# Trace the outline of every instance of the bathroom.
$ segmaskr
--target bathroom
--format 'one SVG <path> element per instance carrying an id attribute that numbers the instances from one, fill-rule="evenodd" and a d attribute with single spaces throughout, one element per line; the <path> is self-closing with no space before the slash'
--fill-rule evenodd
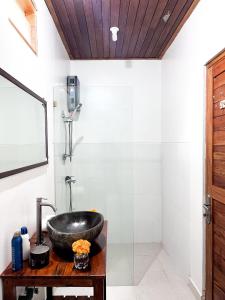
<path id="1" fill-rule="evenodd" d="M 48 163 L 7 177 L 0 177 L 0 195 L 1 203 L 0 216 L 2 232 L 0 236 L 1 246 L 0 268 L 2 272 L 11 261 L 11 241 L 13 234 L 23 226 L 27 226 L 30 236 L 36 232 L 36 198 L 42 197 L 57 208 L 57 214 L 70 211 L 70 195 L 72 200 L 72 211 L 95 210 L 103 215 L 108 227 L 106 282 L 106 298 L 110 300 L 185 299 L 225 299 L 221 297 L 205 298 L 206 280 L 205 222 L 202 206 L 205 201 L 205 190 L 206 64 L 225 48 L 224 30 L 225 22 L 223 12 L 225 8 L 224 0 L 196 0 L 190 16 L 184 20 L 176 36 L 160 59 L 137 59 L 130 57 L 122 59 L 72 59 L 65 42 L 60 35 L 49 9 L 49 3 L 54 1 L 35 0 L 37 23 L 37 41 L 36 50 L 28 45 L 12 24 L 13 15 L 8 1 L 1 1 L 0 20 L 0 68 L 47 102 Z M 67 76 L 79 76 L 81 109 L 75 113 L 73 124 L 73 159 L 62 159 L 65 152 L 65 124 L 62 114 L 69 115 L 67 108 Z M 93 296 L 92 288 L 57 287 L 53 289 L 53 295 Z M 29 126 L 30 113 L 25 106 L 21 108 L 24 126 Z M 12 123 L 10 112 L 0 130 L 6 135 Z M 141 5 L 152 1 L 111 1 L 111 5 L 130 3 Z M 39 288 L 33 299 L 46 299 L 44 289 Z M 51 208 L 43 207 L 43 223 L 53 212 Z M 71 176 L 76 181 L 70 187 L 65 181 L 66 176 Z M 11 138 L 16 140 L 16 128 L 10 130 Z M 18 295 L 23 294 L 25 289 L 19 288 Z M 110 45 L 114 45 L 109 31 Z M 3 299 L 1 282 L 0 300 Z M 117 34 L 119 40 L 122 29 Z M 1 166 L 5 160 L 2 155 Z M 92 1 L 97 5 L 100 1 Z"/>

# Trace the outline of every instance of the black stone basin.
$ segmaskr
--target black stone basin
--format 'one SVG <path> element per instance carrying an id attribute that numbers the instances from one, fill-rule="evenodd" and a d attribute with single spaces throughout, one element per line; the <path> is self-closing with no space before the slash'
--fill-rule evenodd
<path id="1" fill-rule="evenodd" d="M 60 214 L 53 217 L 47 223 L 47 228 L 49 235 L 49 237 L 53 245 L 53 247 L 62 252 L 72 252 L 72 243 L 77 240 L 81 239 L 85 239 L 91 242 L 99 235 L 103 227 L 104 221 L 103 215 L 99 213 L 95 212 L 83 211 L 75 211 L 77 212 L 72 212 Z"/>

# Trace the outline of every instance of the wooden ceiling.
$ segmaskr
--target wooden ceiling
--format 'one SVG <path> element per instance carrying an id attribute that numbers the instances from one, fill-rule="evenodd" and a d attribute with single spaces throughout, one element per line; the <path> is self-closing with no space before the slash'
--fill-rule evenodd
<path id="1" fill-rule="evenodd" d="M 161 58 L 192 11 L 200 0 L 45 0 L 64 44 L 71 59 L 153 59 Z M 116 43 L 112 41 L 110 29 L 113 25 L 119 27 L 118 39 Z M 168 21 L 163 20 L 168 15 Z"/>

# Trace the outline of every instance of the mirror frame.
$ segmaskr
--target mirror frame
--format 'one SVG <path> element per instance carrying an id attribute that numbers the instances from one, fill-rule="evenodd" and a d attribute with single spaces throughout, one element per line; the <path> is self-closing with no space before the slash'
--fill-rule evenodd
<path id="1" fill-rule="evenodd" d="M 0 67 L 0 75 L 2 76 L 30 95 L 37 99 L 37 101 L 41 102 L 44 108 L 45 114 L 45 143 L 46 157 L 46 161 L 26 166 L 20 168 L 14 169 L 8 171 L 0 172 L 0 179 L 6 177 L 13 175 L 32 169 L 43 166 L 48 164 L 48 158 L 49 160 L 48 153 L 48 136 L 47 117 L 47 102 L 42 98 L 35 93 L 20 82 L 12 76 L 2 69 Z"/>

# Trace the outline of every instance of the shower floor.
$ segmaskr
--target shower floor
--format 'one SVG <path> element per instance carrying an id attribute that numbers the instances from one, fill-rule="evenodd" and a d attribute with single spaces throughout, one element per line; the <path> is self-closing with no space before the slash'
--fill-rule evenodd
<path id="1" fill-rule="evenodd" d="M 185 280 L 178 275 L 170 260 L 170 259 L 159 243 L 150 243 L 148 244 L 135 244 L 134 246 L 130 244 L 114 244 L 109 246 L 108 261 L 107 288 L 107 300 L 147 300 L 151 299 L 158 300 L 196 300 L 196 298 Z M 92 295 L 93 292 L 91 288 L 57 288 L 53 290 L 55 295 Z M 131 249 L 133 249 L 134 256 L 131 256 Z"/>
<path id="2" fill-rule="evenodd" d="M 143 268 L 139 268 L 138 284 L 134 286 L 112 286 L 107 287 L 107 300 L 166 300 L 195 300 L 197 299 L 193 293 L 187 282 L 180 276 L 179 276 L 171 262 L 169 257 L 163 249 L 161 249 L 156 256 L 148 266 L 147 270 Z M 144 250 L 148 249 L 148 245 L 144 245 L 143 251 Z M 147 264 L 151 259 L 146 257 Z M 141 260 L 141 257 L 137 258 Z"/>
<path id="3" fill-rule="evenodd" d="M 150 266 L 159 253 L 161 249 L 161 244 L 157 243 L 143 243 L 141 244 L 109 244 L 107 256 L 107 268 L 108 272 L 107 277 L 108 286 L 129 286 L 138 285 L 144 276 Z"/>

